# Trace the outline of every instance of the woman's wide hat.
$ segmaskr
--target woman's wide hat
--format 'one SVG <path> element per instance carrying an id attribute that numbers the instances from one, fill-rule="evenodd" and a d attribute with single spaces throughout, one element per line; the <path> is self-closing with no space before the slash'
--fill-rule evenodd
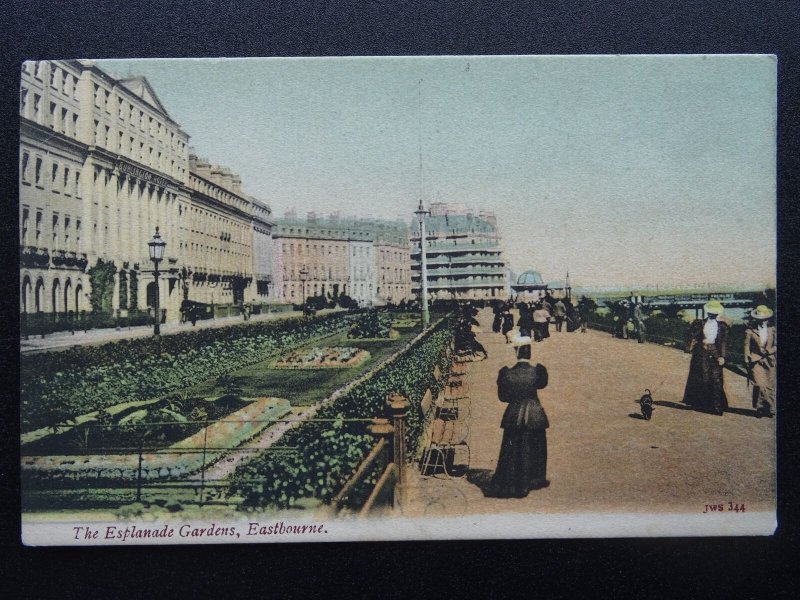
<path id="1" fill-rule="evenodd" d="M 774 311 L 764 305 L 760 305 L 754 309 L 750 312 L 750 316 L 756 319 L 763 320 L 773 317 Z"/>
<path id="2" fill-rule="evenodd" d="M 703 308 L 705 312 L 710 314 L 721 315 L 724 311 L 724 307 L 719 301 L 715 300 L 711 300 L 705 304 Z"/>
<path id="3" fill-rule="evenodd" d="M 519 347 L 532 344 L 532 340 L 530 336 L 519 336 L 512 339 L 511 342 L 512 346 Z"/>

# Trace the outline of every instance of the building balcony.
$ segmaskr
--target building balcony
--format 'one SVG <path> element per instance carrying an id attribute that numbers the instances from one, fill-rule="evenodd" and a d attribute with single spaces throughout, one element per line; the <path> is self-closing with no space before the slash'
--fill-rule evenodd
<path id="1" fill-rule="evenodd" d="M 502 250 L 499 242 L 493 243 L 481 243 L 471 244 L 463 243 L 459 244 L 447 243 L 432 243 L 426 247 L 426 255 L 435 254 L 461 252 L 469 252 L 475 250 L 493 250 L 499 252 Z M 412 256 L 421 254 L 417 243 L 411 250 Z"/>
<path id="2" fill-rule="evenodd" d="M 483 255 L 481 256 L 456 256 L 444 258 L 428 258 L 426 261 L 428 267 L 447 266 L 455 264 L 462 265 L 475 265 L 475 268 L 484 268 L 477 265 L 494 265 L 499 268 L 504 266 L 505 262 L 502 258 L 489 255 Z M 420 270 L 420 264 L 418 259 L 411 266 L 412 270 Z"/>
<path id="3" fill-rule="evenodd" d="M 429 282 L 427 287 L 430 290 L 470 289 L 469 288 L 481 289 L 484 288 L 496 288 L 505 286 L 505 279 L 500 279 L 490 280 L 475 280 L 466 282 L 462 281 L 451 281 L 444 280 Z M 420 286 L 419 282 L 415 282 L 412 286 L 412 290 L 419 290 Z"/>
<path id="4" fill-rule="evenodd" d="M 48 268 L 50 261 L 50 255 L 48 249 L 44 248 L 40 248 L 33 246 L 28 246 L 20 245 L 20 263 L 22 267 L 37 268 Z"/>
<path id="5" fill-rule="evenodd" d="M 448 277 L 478 275 L 486 275 L 500 277 L 504 277 L 504 271 L 502 267 L 468 267 L 464 268 L 429 268 L 427 272 L 428 278 L 437 277 Z M 420 276 L 419 270 L 412 275 L 412 279 L 419 280 Z"/>

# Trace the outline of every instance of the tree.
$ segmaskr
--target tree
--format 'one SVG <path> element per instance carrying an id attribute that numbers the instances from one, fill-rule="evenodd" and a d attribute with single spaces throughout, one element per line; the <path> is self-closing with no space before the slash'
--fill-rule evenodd
<path id="1" fill-rule="evenodd" d="M 90 303 L 94 311 L 111 310 L 112 304 L 112 298 L 114 287 L 114 276 L 117 270 L 112 260 L 107 262 L 102 259 L 98 259 L 97 263 L 87 271 L 91 287 L 90 299 Z"/>

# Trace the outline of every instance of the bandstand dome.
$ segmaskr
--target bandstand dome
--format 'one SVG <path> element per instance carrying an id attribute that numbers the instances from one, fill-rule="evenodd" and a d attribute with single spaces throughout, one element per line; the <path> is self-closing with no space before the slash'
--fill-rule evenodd
<path id="1" fill-rule="evenodd" d="M 537 286 L 544 285 L 544 281 L 540 273 L 534 270 L 526 270 L 517 277 L 516 284 L 518 286 Z"/>

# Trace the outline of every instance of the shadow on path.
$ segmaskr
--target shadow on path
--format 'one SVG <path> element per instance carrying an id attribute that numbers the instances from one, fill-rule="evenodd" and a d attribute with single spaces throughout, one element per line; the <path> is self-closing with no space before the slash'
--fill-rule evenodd
<path id="1" fill-rule="evenodd" d="M 729 407 L 724 410 L 724 412 L 729 413 L 756 418 L 758 417 L 757 410 L 752 409 L 735 408 Z"/>
<path id="2" fill-rule="evenodd" d="M 647 420 L 639 413 L 630 413 L 627 415 L 631 418 L 639 420 Z"/>
<path id="3" fill-rule="evenodd" d="M 468 482 L 476 486 L 485 494 L 488 489 L 492 479 L 493 471 L 486 469 L 470 469 L 467 474 L 466 478 Z"/>
<path id="4" fill-rule="evenodd" d="M 685 404 L 667 401 L 654 401 L 653 404 L 659 406 L 674 408 L 680 410 L 692 411 L 697 412 L 707 412 Z"/>
<path id="5" fill-rule="evenodd" d="M 710 411 L 690 406 L 685 404 L 666 401 L 654 401 L 655 405 L 678 409 L 703 413 L 709 413 Z M 729 407 L 724 409 L 724 412 L 738 415 L 756 418 L 758 415 L 756 410 L 741 408 Z M 643 417 L 630 414 L 630 418 L 641 418 Z"/>

